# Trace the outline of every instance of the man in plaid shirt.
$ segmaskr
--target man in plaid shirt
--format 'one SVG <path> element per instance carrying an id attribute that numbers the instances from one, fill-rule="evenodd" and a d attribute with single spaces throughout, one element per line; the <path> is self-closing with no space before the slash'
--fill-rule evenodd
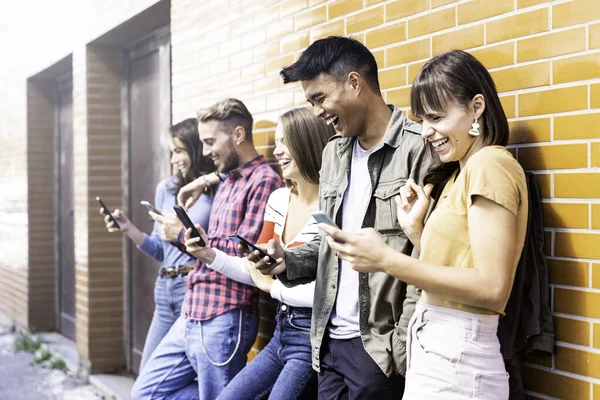
<path id="1" fill-rule="evenodd" d="M 188 277 L 188 286 L 182 314 L 156 349 L 142 370 L 132 390 L 132 399 L 215 399 L 228 383 L 246 363 L 246 356 L 256 338 L 258 323 L 258 293 L 256 288 L 235 281 L 209 268 L 200 259 Z M 207 244 L 230 255 L 240 256 L 236 243 L 229 239 L 229 235 L 237 233 L 253 242 L 258 240 L 262 227 L 265 208 L 270 194 L 282 185 L 281 179 L 257 152 L 252 141 L 252 116 L 242 102 L 236 99 L 226 99 L 198 112 L 199 125 L 198 129 L 203 145 L 204 155 L 212 158 L 220 173 L 229 173 L 219 186 L 215 195 L 209 224 Z"/>

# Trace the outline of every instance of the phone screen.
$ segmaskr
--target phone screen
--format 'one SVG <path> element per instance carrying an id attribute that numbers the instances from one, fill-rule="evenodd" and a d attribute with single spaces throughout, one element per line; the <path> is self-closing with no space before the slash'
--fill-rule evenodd
<path id="1" fill-rule="evenodd" d="M 176 204 L 173 208 L 177 215 L 180 220 L 187 229 L 191 229 L 191 237 L 196 237 L 200 238 L 199 243 L 198 241 L 199 246 L 204 247 L 206 246 L 206 244 L 200 235 L 200 234 L 183 208 Z"/>
<path id="2" fill-rule="evenodd" d="M 120 229 L 120 225 L 118 223 L 116 219 L 110 212 L 108 208 L 104 203 L 100 197 L 96 197 L 96 199 L 102 207 L 104 214 L 109 216 L 111 221 L 113 222 L 115 227 L 118 229 Z"/>
<path id="3" fill-rule="evenodd" d="M 146 201 L 141 201 L 141 205 L 145 207 L 147 210 L 151 211 L 156 214 L 162 216 L 163 214 L 159 211 L 150 203 Z"/>
<path id="4" fill-rule="evenodd" d="M 250 251 L 258 251 L 261 257 L 261 258 L 268 257 L 271 263 L 275 263 L 277 261 L 273 257 L 269 255 L 264 251 L 259 248 L 255 245 L 248 241 L 244 238 L 239 235 L 235 234 L 229 236 L 230 238 L 238 243 L 242 244 L 247 247 Z"/>
<path id="5" fill-rule="evenodd" d="M 319 223 L 324 223 L 335 227 L 339 229 L 340 229 L 337 225 L 331 218 L 329 215 L 321 211 L 317 211 L 312 213 L 311 214 L 315 220 Z M 336 242 L 341 243 L 346 243 L 343 241 L 338 239 L 334 239 Z"/>

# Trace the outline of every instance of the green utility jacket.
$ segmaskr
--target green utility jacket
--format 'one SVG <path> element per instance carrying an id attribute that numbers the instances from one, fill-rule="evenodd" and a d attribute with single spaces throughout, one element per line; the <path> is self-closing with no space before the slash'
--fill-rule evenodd
<path id="1" fill-rule="evenodd" d="M 409 256 L 414 248 L 403 232 L 397 220 L 397 208 L 393 199 L 409 177 L 422 184 L 424 175 L 439 163 L 438 158 L 426 152 L 424 142 L 420 135 L 422 126 L 404 117 L 401 111 L 391 106 L 393 112 L 383 139 L 369 158 L 368 162 L 373 192 L 362 226 L 375 228 L 390 247 Z M 415 288 L 384 273 L 360 273 L 358 290 L 360 331 L 364 348 L 388 377 L 394 372 L 404 375 L 405 370 L 407 327 L 420 294 Z M 284 284 L 291 285 L 309 282 L 316 279 L 316 285 L 312 316 L 311 337 L 313 368 L 319 372 L 321 347 L 336 299 L 339 267 L 338 259 L 321 236 L 317 235 L 312 241 L 304 245 L 285 250 L 285 261 L 288 269 L 279 276 Z M 356 137 L 348 138 L 336 134 L 324 149 L 320 177 L 319 208 L 337 221 L 348 182 L 353 148 Z"/>

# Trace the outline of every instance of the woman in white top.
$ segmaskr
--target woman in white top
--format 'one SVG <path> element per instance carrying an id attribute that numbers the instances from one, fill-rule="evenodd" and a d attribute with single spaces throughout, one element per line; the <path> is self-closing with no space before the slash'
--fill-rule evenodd
<path id="1" fill-rule="evenodd" d="M 317 374 L 312 368 L 310 336 L 310 328 L 314 290 L 314 282 L 289 288 L 284 286 L 280 282 L 255 270 L 252 264 L 244 258 L 230 256 L 213 248 L 214 260 L 209 267 L 237 281 L 256 286 L 269 293 L 275 299 L 279 300 L 274 336 L 267 345 L 228 385 L 217 399 L 262 399 L 268 395 L 268 399 L 308 399 L 317 397 Z M 310 214 L 318 209 L 319 174 L 322 152 L 329 139 L 335 132 L 332 126 L 315 117 L 309 108 L 299 108 L 284 113 L 280 118 L 276 131 L 274 153 L 288 186 L 272 193 L 268 200 L 263 227 L 258 243 L 265 243 L 272 239 L 279 241 L 284 247 L 293 247 L 309 242 L 318 232 L 317 223 Z M 189 252 L 199 248 L 194 245 L 198 239 L 187 239 L 186 244 Z"/>

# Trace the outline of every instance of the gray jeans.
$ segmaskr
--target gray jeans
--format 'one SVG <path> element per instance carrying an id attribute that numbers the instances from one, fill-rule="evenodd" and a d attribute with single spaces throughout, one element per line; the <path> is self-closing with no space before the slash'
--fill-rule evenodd
<path id="1" fill-rule="evenodd" d="M 419 303 L 409 325 L 409 333 L 407 341 L 407 370 L 404 400 L 429 399 L 471 399 L 506 400 L 509 396 L 509 377 L 506 371 L 497 336 L 498 315 L 483 315 Z"/>

